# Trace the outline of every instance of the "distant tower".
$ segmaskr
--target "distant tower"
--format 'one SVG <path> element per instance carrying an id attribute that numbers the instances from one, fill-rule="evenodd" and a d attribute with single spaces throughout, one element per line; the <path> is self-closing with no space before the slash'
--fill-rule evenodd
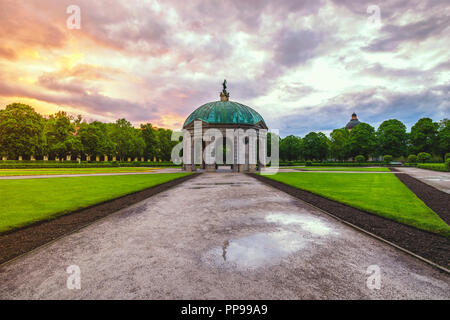
<path id="1" fill-rule="evenodd" d="M 346 129 L 350 131 L 357 125 L 360 123 L 360 122 L 357 117 L 356 113 L 353 113 L 351 119 L 346 125 Z"/>

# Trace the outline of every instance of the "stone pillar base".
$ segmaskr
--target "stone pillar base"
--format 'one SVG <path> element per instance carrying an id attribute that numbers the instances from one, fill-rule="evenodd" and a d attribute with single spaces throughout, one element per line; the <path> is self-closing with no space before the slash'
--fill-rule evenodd
<path id="1" fill-rule="evenodd" d="M 244 164 L 239 164 L 238 166 L 237 164 L 238 170 L 238 172 L 244 172 L 245 166 Z"/>
<path id="2" fill-rule="evenodd" d="M 256 164 L 249 164 L 248 168 L 248 172 L 254 173 L 255 171 L 256 173 Z"/>
<path id="3" fill-rule="evenodd" d="M 207 164 L 206 167 L 206 172 L 216 172 L 216 169 L 214 164 Z"/>
<path id="4" fill-rule="evenodd" d="M 190 172 L 192 172 L 192 165 L 190 164 L 183 164 L 183 171 Z"/>
<path id="5" fill-rule="evenodd" d="M 232 171 L 235 172 L 239 172 L 239 168 L 237 164 L 233 164 L 233 166 Z"/>
<path id="6" fill-rule="evenodd" d="M 266 166 L 261 164 L 259 164 L 258 167 L 258 171 L 260 171 L 260 172 L 264 170 Z"/>

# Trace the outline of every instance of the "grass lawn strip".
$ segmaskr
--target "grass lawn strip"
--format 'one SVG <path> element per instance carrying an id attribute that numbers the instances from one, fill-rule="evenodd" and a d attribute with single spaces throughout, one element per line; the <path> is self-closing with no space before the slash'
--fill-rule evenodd
<path id="1" fill-rule="evenodd" d="M 75 168 L 37 169 L 0 169 L 0 176 L 19 176 L 42 175 L 48 175 L 71 174 L 87 174 L 110 173 L 122 173 L 145 172 L 152 172 L 158 168 L 152 168 L 124 167 L 119 167 L 117 168 Z"/>
<path id="2" fill-rule="evenodd" d="M 169 173 L 165 174 L 112 176 L 100 176 L 72 177 L 45 179 L 0 180 L 0 193 L 2 200 L 2 208 L 0 212 L 0 232 L 6 231 L 34 223 L 41 220 L 54 218 L 67 213 L 73 211 L 141 190 L 187 175 L 186 173 Z"/>
<path id="3" fill-rule="evenodd" d="M 373 172 L 390 172 L 389 168 L 383 167 L 365 168 L 367 167 L 293 167 L 290 169 L 299 169 L 307 171 L 354 171 Z"/>
<path id="4" fill-rule="evenodd" d="M 445 223 L 433 210 L 428 207 L 394 175 L 386 174 L 358 174 L 346 175 L 334 173 L 300 173 L 287 172 L 266 177 L 302 189 L 309 191 L 330 199 L 406 224 L 424 230 L 433 232 L 450 238 L 450 226 Z"/>

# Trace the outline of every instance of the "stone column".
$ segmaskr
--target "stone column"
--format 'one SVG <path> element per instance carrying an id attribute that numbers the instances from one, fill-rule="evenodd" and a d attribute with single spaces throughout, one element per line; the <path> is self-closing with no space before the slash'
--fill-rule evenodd
<path id="1" fill-rule="evenodd" d="M 107 162 L 108 162 L 108 156 L 106 155 L 104 155 L 104 161 Z"/>
<path id="2" fill-rule="evenodd" d="M 86 155 L 86 161 L 91 161 L 91 156 L 90 155 Z"/>
<path id="3" fill-rule="evenodd" d="M 55 158 L 55 161 L 59 161 L 59 157 L 57 155 Z"/>
<path id="4" fill-rule="evenodd" d="M 196 171 L 195 156 L 194 136 L 192 136 L 191 139 L 190 145 L 191 163 L 191 171 Z"/>
<path id="5" fill-rule="evenodd" d="M 129 156 L 127 159 L 128 162 L 131 162 L 131 158 Z"/>
<path id="6" fill-rule="evenodd" d="M 188 172 L 192 171 L 191 161 L 191 137 L 189 131 L 185 130 L 184 129 L 183 136 L 183 170 Z M 154 158 L 154 162 L 156 162 L 156 158 Z"/>
<path id="7" fill-rule="evenodd" d="M 19 156 L 18 159 L 18 161 L 22 161 L 23 160 L 22 156 Z"/>
<path id="8" fill-rule="evenodd" d="M 30 160 L 32 161 L 36 161 L 35 157 L 32 155 L 31 154 Z"/>
<path id="9" fill-rule="evenodd" d="M 264 170 L 265 166 L 266 166 L 267 146 L 267 130 L 260 130 L 258 131 L 259 151 L 258 170 L 260 171 Z"/>
<path id="10" fill-rule="evenodd" d="M 71 155 L 67 155 L 66 158 L 67 161 L 70 161 L 71 159 Z"/>
<path id="11" fill-rule="evenodd" d="M 2 161 L 7 161 L 7 156 L 2 156 Z"/>
<path id="12" fill-rule="evenodd" d="M 47 155 L 44 155 L 43 157 L 43 161 L 48 161 L 49 160 Z"/>
<path id="13" fill-rule="evenodd" d="M 113 156 L 112 161 L 117 161 L 117 157 L 115 156 Z"/>
<path id="14" fill-rule="evenodd" d="M 100 161 L 100 157 L 98 156 L 96 156 L 96 162 L 99 162 Z"/>

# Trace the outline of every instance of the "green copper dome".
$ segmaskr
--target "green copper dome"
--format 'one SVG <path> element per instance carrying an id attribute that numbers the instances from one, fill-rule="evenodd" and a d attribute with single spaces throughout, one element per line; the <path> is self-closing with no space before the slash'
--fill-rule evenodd
<path id="1" fill-rule="evenodd" d="M 242 104 L 232 101 L 217 101 L 204 104 L 191 113 L 184 123 L 183 128 L 184 128 L 192 122 L 196 120 L 200 120 L 210 124 L 236 124 L 255 125 L 260 122 L 261 122 L 267 127 L 261 115 L 251 108 Z"/>

